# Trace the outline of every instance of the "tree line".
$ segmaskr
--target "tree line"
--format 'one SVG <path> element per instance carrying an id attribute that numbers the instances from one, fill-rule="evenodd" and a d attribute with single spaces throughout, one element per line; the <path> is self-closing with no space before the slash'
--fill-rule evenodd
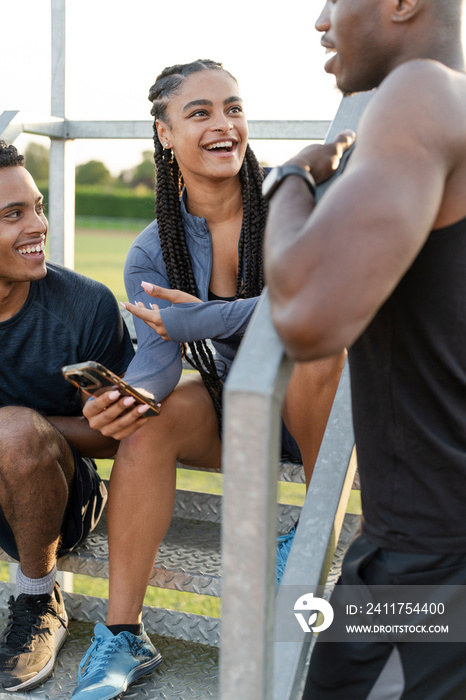
<path id="1" fill-rule="evenodd" d="M 122 170 L 118 176 L 114 177 L 103 162 L 98 160 L 91 160 L 76 167 L 76 185 L 94 185 L 106 187 L 119 186 L 134 189 L 146 188 L 153 193 L 154 187 L 155 164 L 153 158 L 153 152 L 148 150 L 142 153 L 142 161 L 133 168 Z M 43 183 L 48 181 L 49 175 L 49 149 L 39 143 L 31 142 L 25 149 L 26 167 L 37 182 Z"/>

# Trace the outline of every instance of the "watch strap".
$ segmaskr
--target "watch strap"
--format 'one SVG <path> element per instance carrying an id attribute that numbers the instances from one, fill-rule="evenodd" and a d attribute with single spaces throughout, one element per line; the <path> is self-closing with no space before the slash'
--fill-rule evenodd
<path id="1" fill-rule="evenodd" d="M 286 177 L 293 175 L 301 177 L 305 181 L 314 197 L 315 197 L 316 187 L 315 181 L 311 174 L 306 168 L 292 164 L 286 164 L 274 168 L 265 179 L 262 186 L 262 191 L 263 195 L 266 199 L 270 199 L 275 192 Z"/>

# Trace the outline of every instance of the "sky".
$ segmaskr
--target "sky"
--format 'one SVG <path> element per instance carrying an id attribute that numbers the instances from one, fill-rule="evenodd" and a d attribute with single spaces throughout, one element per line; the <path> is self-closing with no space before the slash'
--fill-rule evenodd
<path id="1" fill-rule="evenodd" d="M 66 116 L 70 119 L 152 120 L 148 92 L 156 77 L 165 66 L 206 57 L 220 62 L 237 78 L 248 119 L 332 119 L 341 100 L 332 78 L 322 70 L 326 57 L 314 24 L 323 3 L 319 0 L 292 0 L 284 1 L 238 0 L 230 3 L 194 0 L 66 0 Z M 0 94 L 0 110 L 22 110 L 50 115 L 51 53 L 51 0 L 0 0 L 2 31 L 0 46 L 0 73 L 3 79 Z M 77 164 L 93 159 L 104 161 L 114 175 L 141 162 L 141 152 L 154 148 L 150 140 L 76 140 Z M 302 142 L 254 141 L 251 145 L 260 159 L 272 165 L 283 161 L 301 148 Z M 20 136 L 15 143 L 23 151 L 31 139 L 47 146 L 46 138 Z"/>

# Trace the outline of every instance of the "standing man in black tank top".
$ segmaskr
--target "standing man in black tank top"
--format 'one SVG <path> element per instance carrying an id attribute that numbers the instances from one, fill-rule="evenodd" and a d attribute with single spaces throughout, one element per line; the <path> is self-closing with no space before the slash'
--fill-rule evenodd
<path id="1" fill-rule="evenodd" d="M 273 188 L 266 241 L 266 270 L 274 321 L 288 353 L 298 362 L 322 358 L 349 347 L 354 422 L 364 517 L 362 534 L 348 551 L 336 596 L 356 585 L 362 596 L 387 583 L 395 599 L 404 583 L 421 596 L 427 585 L 435 586 L 451 622 L 449 633 L 425 638 L 389 633 L 375 639 L 342 637 L 339 644 L 324 643 L 332 628 L 321 634 L 313 656 L 304 697 L 311 700 L 464 700 L 466 696 L 466 631 L 461 638 L 450 634 L 457 623 L 465 631 L 465 610 L 461 603 L 466 585 L 466 150 L 466 78 L 461 36 L 463 0 L 327 0 L 316 25 L 323 46 L 332 53 L 325 70 L 335 76 L 338 87 L 346 94 L 378 88 L 361 121 L 356 145 L 346 170 L 316 208 L 308 174 L 320 183 L 330 165 L 353 142 L 352 134 L 342 134 L 334 145 L 310 146 L 289 161 L 295 170 Z M 420 611 L 410 621 L 429 625 L 430 617 Z"/>

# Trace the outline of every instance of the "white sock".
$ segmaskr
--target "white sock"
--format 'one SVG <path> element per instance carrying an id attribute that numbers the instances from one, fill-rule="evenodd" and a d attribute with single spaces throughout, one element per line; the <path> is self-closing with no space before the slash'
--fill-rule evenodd
<path id="1" fill-rule="evenodd" d="M 54 588 L 57 570 L 56 564 L 52 569 L 45 577 L 34 579 L 25 576 L 21 569 L 20 564 L 17 569 L 16 582 L 16 586 L 15 599 L 21 594 L 34 595 L 47 594 L 51 595 Z"/>

